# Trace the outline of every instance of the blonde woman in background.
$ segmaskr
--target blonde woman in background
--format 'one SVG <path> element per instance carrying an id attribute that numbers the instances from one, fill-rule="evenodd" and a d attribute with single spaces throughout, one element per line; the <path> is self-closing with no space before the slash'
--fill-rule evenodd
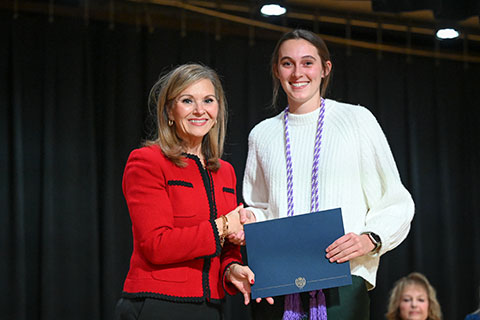
<path id="1" fill-rule="evenodd" d="M 422 274 L 417 272 L 413 272 L 397 281 L 390 294 L 388 310 L 385 317 L 389 320 L 442 320 L 442 315 L 441 308 L 436 296 L 436 291 L 425 276 Z"/>

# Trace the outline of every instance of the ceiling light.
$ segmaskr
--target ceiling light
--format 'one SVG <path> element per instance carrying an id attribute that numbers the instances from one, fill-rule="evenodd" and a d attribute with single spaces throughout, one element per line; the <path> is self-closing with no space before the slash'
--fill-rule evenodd
<path id="1" fill-rule="evenodd" d="M 278 16 L 282 15 L 286 13 L 286 8 L 276 3 L 269 3 L 263 5 L 260 10 L 261 13 L 266 16 Z"/>
<path id="2" fill-rule="evenodd" d="M 439 29 L 436 34 L 437 38 L 441 39 L 442 40 L 450 39 L 454 39 L 458 37 L 460 35 L 458 31 L 454 29 L 450 28 L 442 28 L 444 29 Z"/>

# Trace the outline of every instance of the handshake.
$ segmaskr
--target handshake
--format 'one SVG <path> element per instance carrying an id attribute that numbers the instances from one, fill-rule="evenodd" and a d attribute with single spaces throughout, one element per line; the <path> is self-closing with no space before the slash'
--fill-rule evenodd
<path id="1" fill-rule="evenodd" d="M 243 203 L 226 215 L 221 217 L 216 220 L 218 229 L 220 234 L 220 237 L 236 245 L 245 245 L 244 225 L 249 223 L 256 222 L 256 218 L 253 212 L 243 207 Z M 251 285 L 255 282 L 255 275 L 249 267 L 236 263 L 232 263 L 227 269 L 225 273 L 226 281 L 230 282 L 243 294 L 245 305 L 249 304 L 250 300 Z M 275 302 L 271 296 L 265 299 L 269 304 L 273 304 Z M 256 302 L 258 303 L 263 299 L 257 297 Z M 221 221 L 220 225 L 217 223 Z"/>
<path id="2" fill-rule="evenodd" d="M 226 215 L 216 219 L 217 227 L 220 233 L 220 237 L 226 239 L 230 242 L 236 245 L 245 245 L 245 237 L 243 225 L 246 224 L 251 223 L 256 221 L 256 218 L 253 212 L 243 207 L 243 203 L 236 208 L 230 212 Z"/>

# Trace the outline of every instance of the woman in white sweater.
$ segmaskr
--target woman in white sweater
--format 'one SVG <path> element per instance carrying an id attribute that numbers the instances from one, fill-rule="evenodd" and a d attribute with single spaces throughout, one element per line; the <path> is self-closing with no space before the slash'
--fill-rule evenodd
<path id="1" fill-rule="evenodd" d="M 274 104 L 280 85 L 287 95 L 288 107 L 277 116 L 262 121 L 249 134 L 249 149 L 243 184 L 243 197 L 249 208 L 242 212 L 246 221 L 261 221 L 338 207 L 342 209 L 345 234 L 325 249 L 326 257 L 332 262 L 350 262 L 353 285 L 325 290 L 319 293 L 318 308 L 311 309 L 309 319 L 338 319 L 369 319 L 369 299 L 367 291 L 374 288 L 380 256 L 399 245 L 407 236 L 414 213 L 414 204 L 410 195 L 402 183 L 386 138 L 374 116 L 365 108 L 323 98 L 327 87 L 332 66 L 327 46 L 316 34 L 303 30 L 295 30 L 284 35 L 278 42 L 272 57 L 272 72 L 274 83 Z M 254 319 L 301 319 L 308 316 L 308 293 L 300 295 L 304 311 L 299 312 L 298 306 L 292 307 L 294 297 L 276 298 L 273 306 L 263 303 L 252 306 Z"/>

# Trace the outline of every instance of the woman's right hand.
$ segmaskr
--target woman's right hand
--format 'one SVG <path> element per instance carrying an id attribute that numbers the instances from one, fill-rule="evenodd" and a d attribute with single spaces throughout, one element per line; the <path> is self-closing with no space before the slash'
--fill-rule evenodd
<path id="1" fill-rule="evenodd" d="M 239 211 L 243 208 L 243 204 L 237 207 L 233 210 L 227 214 L 225 215 L 226 221 L 225 221 L 224 217 L 220 217 L 215 220 L 216 225 L 219 232 L 219 235 L 226 238 L 228 235 L 232 233 L 243 232 L 243 225 L 240 221 L 240 216 Z M 228 224 L 228 228 L 225 228 L 225 222 L 229 223 Z M 224 234 L 224 232 L 225 231 L 228 233 Z"/>
<path id="2" fill-rule="evenodd" d="M 244 210 L 243 205 L 243 203 L 236 208 L 227 214 L 226 216 L 228 220 L 228 235 L 225 236 L 227 236 L 233 233 L 242 232 L 243 232 L 243 223 L 241 223 L 240 216 L 240 211 Z"/>
<path id="3" fill-rule="evenodd" d="M 239 231 L 234 233 L 230 233 L 227 237 L 228 240 L 232 243 L 236 245 L 245 245 L 245 235 L 243 229 L 243 224 L 246 224 L 256 222 L 256 218 L 253 212 L 249 210 L 242 207 L 239 211 L 239 216 L 240 222 L 242 225 L 242 229 Z"/>

